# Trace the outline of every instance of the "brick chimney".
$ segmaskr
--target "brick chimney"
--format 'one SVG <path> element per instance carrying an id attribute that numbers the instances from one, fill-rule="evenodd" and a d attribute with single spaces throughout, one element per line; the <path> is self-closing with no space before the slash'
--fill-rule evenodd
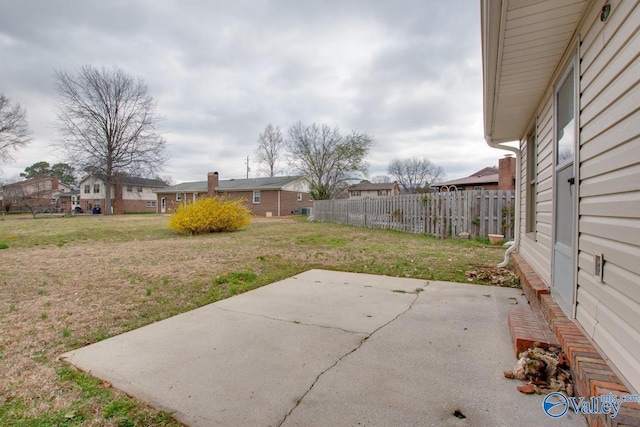
<path id="1" fill-rule="evenodd" d="M 208 183 L 207 187 L 207 191 L 208 195 L 215 195 L 216 193 L 216 188 L 218 187 L 219 177 L 218 172 L 209 172 L 207 178 Z"/>
<path id="2" fill-rule="evenodd" d="M 57 190 L 59 186 L 58 176 L 53 176 L 51 180 L 52 184 L 52 190 Z"/>
<path id="3" fill-rule="evenodd" d="M 499 173 L 498 190 L 515 190 L 516 159 L 510 155 L 505 155 L 504 158 L 499 159 Z"/>

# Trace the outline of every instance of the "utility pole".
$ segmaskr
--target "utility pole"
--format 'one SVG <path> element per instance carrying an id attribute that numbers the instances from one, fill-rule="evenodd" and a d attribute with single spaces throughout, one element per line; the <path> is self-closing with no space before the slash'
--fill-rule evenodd
<path id="1" fill-rule="evenodd" d="M 250 170 L 249 161 L 249 156 L 247 156 L 246 161 L 246 177 L 248 180 Z"/>

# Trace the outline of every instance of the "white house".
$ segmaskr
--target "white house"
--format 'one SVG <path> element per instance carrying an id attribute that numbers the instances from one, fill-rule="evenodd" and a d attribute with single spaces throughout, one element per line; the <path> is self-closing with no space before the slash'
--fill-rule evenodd
<path id="1" fill-rule="evenodd" d="M 598 387 L 618 393 L 640 391 L 640 20 L 640 1 L 625 0 L 481 0 L 485 138 L 489 145 L 515 152 L 518 161 L 519 227 L 514 248 L 519 269 L 531 272 L 526 280 L 538 281 L 550 290 L 551 299 L 541 298 L 543 310 L 557 303 L 568 320 L 565 327 L 579 330 L 612 370 L 613 376 L 605 381 L 582 369 L 583 359 L 573 358 L 572 368 L 578 372 L 578 388 L 587 394 L 598 394 Z M 579 346 L 569 340 L 560 339 L 572 355 L 576 356 Z M 559 337 L 564 333 L 552 313 L 551 323 Z M 505 146 L 508 141 L 518 141 L 516 149 Z M 640 423 L 637 411 L 632 417 L 634 423 Z M 620 387 L 612 388 L 618 379 Z"/>
<path id="2" fill-rule="evenodd" d="M 116 183 L 111 185 L 111 191 L 112 209 L 114 214 L 118 214 L 136 212 L 156 212 L 157 204 L 157 199 L 156 195 L 153 191 L 167 186 L 167 184 L 160 180 L 120 175 L 116 177 Z M 79 194 L 80 206 L 83 212 L 90 213 L 101 213 L 105 206 L 105 176 L 99 176 L 89 175 L 81 181 L 78 188 Z"/>

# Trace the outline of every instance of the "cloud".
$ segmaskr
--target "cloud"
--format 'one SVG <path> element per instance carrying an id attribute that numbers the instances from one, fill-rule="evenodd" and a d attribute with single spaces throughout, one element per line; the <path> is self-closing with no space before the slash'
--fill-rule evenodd
<path id="1" fill-rule="evenodd" d="M 315 1 L 187 1 L 87 2 L 79 0 L 8 2 L 0 16 L 0 57 L 9 58 L 0 69 L 1 92 L 25 106 L 34 136 L 32 145 L 18 154 L 18 162 L 3 167 L 5 174 L 16 174 L 39 160 L 60 161 L 50 146 L 56 139 L 54 69 L 72 72 L 82 65 L 107 66 L 115 65 L 144 80 L 156 100 L 170 157 L 164 172 L 179 182 L 205 179 L 207 171 L 217 170 L 225 177 L 243 177 L 246 172 L 246 156 L 253 157 L 257 136 L 269 122 L 280 126 L 284 133 L 293 122 L 326 123 L 347 133 L 354 129 L 371 134 L 376 141 L 369 160 L 372 175 L 384 174 L 390 158 L 423 156 L 441 165 L 452 179 L 496 163 L 501 153 L 486 147 L 483 141 L 480 42 L 478 7 L 462 0 L 435 3 L 420 0 L 319 2 Z"/>

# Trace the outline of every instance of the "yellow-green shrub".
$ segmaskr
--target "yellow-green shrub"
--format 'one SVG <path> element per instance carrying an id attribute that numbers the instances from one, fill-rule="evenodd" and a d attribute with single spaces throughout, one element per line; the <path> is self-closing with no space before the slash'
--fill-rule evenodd
<path id="1" fill-rule="evenodd" d="M 220 196 L 200 199 L 192 203 L 185 205 L 179 205 L 175 212 L 171 217 L 169 223 L 169 228 L 174 230 L 182 234 L 193 234 L 234 231 L 245 226 L 250 222 L 251 216 L 250 210 L 243 204 L 243 200 L 237 199 L 231 199 Z"/>

